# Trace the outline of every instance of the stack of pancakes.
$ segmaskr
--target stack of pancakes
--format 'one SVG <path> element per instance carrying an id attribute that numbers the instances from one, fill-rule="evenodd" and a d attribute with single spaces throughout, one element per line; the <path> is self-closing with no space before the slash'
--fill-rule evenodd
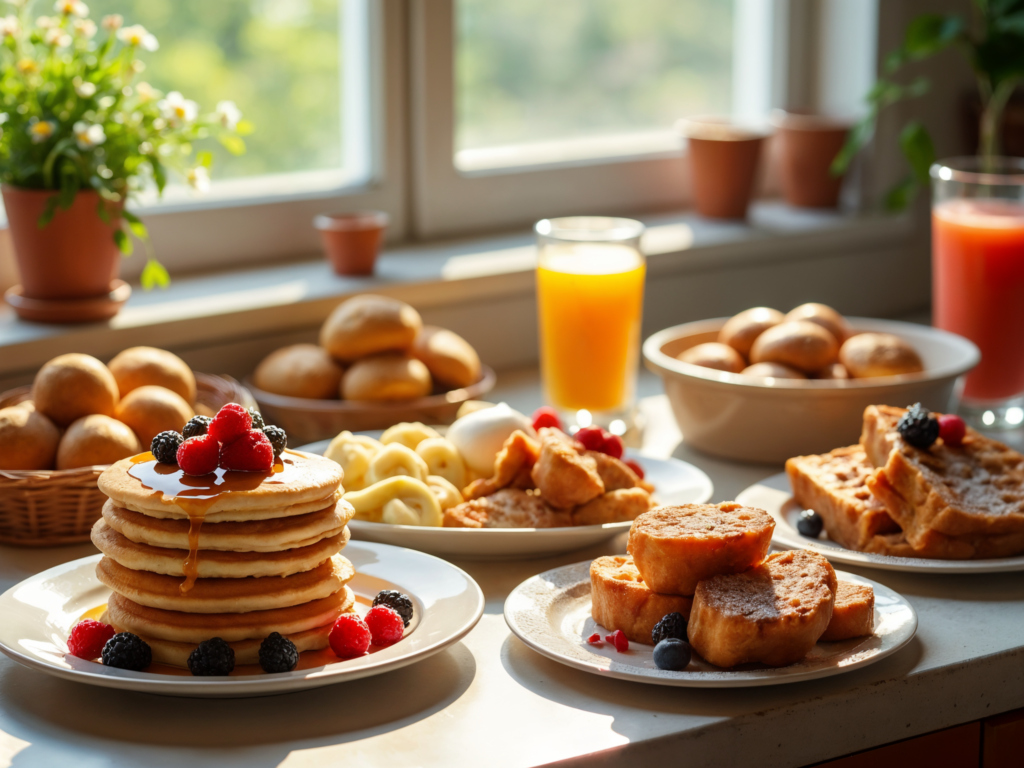
<path id="1" fill-rule="evenodd" d="M 105 554 L 97 567 L 98 579 L 113 590 L 103 619 L 118 630 L 135 633 L 151 645 L 154 661 L 185 667 L 190 654 L 200 642 L 219 636 L 231 645 L 238 664 L 257 663 L 261 641 L 275 631 L 291 639 L 300 651 L 325 648 L 329 631 L 339 615 L 354 609 L 354 595 L 346 585 L 356 573 L 351 563 L 339 554 L 349 539 L 347 524 L 355 512 L 342 498 L 342 471 L 336 463 L 318 456 L 286 450 L 276 473 L 266 475 L 219 470 L 202 478 L 187 478 L 177 468 L 138 457 L 117 462 L 101 475 L 98 486 L 109 498 L 92 532 L 92 542 Z"/>

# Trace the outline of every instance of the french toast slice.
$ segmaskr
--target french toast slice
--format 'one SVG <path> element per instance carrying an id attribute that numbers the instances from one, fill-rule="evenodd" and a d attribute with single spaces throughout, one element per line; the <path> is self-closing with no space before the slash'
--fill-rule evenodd
<path id="1" fill-rule="evenodd" d="M 825 641 L 836 641 L 871 635 L 874 628 L 874 591 L 871 586 L 840 580 L 838 582 L 832 616 L 825 631 L 819 639 Z"/>
<path id="2" fill-rule="evenodd" d="M 592 617 L 600 625 L 610 630 L 621 630 L 630 641 L 652 645 L 652 629 L 667 614 L 677 612 L 689 618 L 693 601 L 691 597 L 654 593 L 644 582 L 636 568 L 632 558 L 628 556 L 605 556 L 594 560 L 590 567 L 592 610 Z"/>
<path id="3" fill-rule="evenodd" d="M 573 524 L 570 511 L 552 509 L 539 496 L 517 488 L 503 488 L 490 495 L 468 501 L 445 510 L 442 525 L 449 528 L 544 528 L 567 527 Z"/>
<path id="4" fill-rule="evenodd" d="M 573 525 L 601 525 L 611 523 L 631 521 L 641 514 L 648 511 L 652 505 L 651 497 L 642 487 L 622 488 L 607 492 L 576 508 L 572 512 Z"/>

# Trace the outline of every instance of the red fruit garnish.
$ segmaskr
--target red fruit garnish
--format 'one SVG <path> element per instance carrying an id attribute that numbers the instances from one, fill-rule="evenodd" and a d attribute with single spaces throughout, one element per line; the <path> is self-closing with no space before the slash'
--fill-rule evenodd
<path id="1" fill-rule="evenodd" d="M 329 644 L 336 655 L 342 658 L 351 658 L 365 654 L 371 643 L 371 632 L 367 625 L 358 615 L 349 613 L 339 617 L 332 628 L 329 635 Z"/>
<path id="2" fill-rule="evenodd" d="M 223 469 L 251 472 L 268 472 L 272 469 L 274 461 L 273 446 L 262 430 L 249 430 L 231 442 L 223 446 L 220 455 L 220 465 Z"/>
<path id="3" fill-rule="evenodd" d="M 641 467 L 639 463 L 631 459 L 624 459 L 623 462 L 637 475 L 639 479 L 644 479 L 645 475 L 643 468 Z"/>
<path id="4" fill-rule="evenodd" d="M 605 433 L 600 427 L 594 426 L 580 428 L 575 434 L 575 439 L 579 442 L 588 450 L 604 452 L 605 440 Z"/>
<path id="5" fill-rule="evenodd" d="M 624 451 L 624 445 L 620 436 L 614 434 L 606 433 L 603 452 L 608 455 L 618 459 L 622 458 Z"/>
<path id="6" fill-rule="evenodd" d="M 966 425 L 963 419 L 957 415 L 947 414 L 938 417 L 940 431 L 939 436 L 947 446 L 957 447 L 961 445 L 966 434 Z"/>
<path id="7" fill-rule="evenodd" d="M 75 656 L 87 660 L 93 660 L 100 657 L 106 642 L 114 636 L 115 632 L 113 626 L 91 619 L 84 619 L 75 625 L 68 640 L 68 648 L 70 653 Z"/>
<path id="8" fill-rule="evenodd" d="M 607 642 L 612 643 L 618 652 L 626 652 L 629 648 L 629 641 L 621 630 L 616 630 L 611 634 L 606 636 L 605 639 Z"/>
<path id="9" fill-rule="evenodd" d="M 404 632 L 404 622 L 400 615 L 392 608 L 386 605 L 378 605 L 371 608 L 363 619 L 371 632 L 373 644 L 379 646 L 389 646 L 402 639 Z"/>
<path id="10" fill-rule="evenodd" d="M 252 428 L 252 418 L 248 410 L 235 403 L 229 403 L 221 408 L 209 425 L 207 434 L 223 444 L 229 443 Z"/>
<path id="11" fill-rule="evenodd" d="M 603 642 L 599 633 L 594 633 L 587 638 L 587 643 L 593 645 L 599 645 Z"/>
<path id="12" fill-rule="evenodd" d="M 532 420 L 532 424 L 535 430 L 539 430 L 545 427 L 553 427 L 562 430 L 562 425 L 560 419 L 556 410 L 549 406 L 542 406 L 533 413 Z"/>
<path id="13" fill-rule="evenodd" d="M 177 465 L 185 474 L 197 476 L 214 472 L 218 467 L 221 449 L 219 442 L 209 434 L 186 439 L 179 447 L 176 454 Z"/>

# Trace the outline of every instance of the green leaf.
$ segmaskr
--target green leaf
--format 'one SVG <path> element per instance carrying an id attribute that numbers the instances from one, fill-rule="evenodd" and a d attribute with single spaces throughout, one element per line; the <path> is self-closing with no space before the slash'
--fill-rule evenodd
<path id="1" fill-rule="evenodd" d="M 237 156 L 246 153 L 246 148 L 244 140 L 237 136 L 229 135 L 223 135 L 219 137 L 220 143 L 232 154 Z"/>
<path id="2" fill-rule="evenodd" d="M 114 233 L 114 240 L 122 254 L 126 257 L 132 255 L 134 248 L 132 241 L 123 229 L 117 229 Z"/>
<path id="3" fill-rule="evenodd" d="M 897 213 L 905 210 L 910 203 L 916 196 L 919 186 L 914 176 L 910 175 L 890 190 L 885 197 L 884 204 L 886 210 L 891 213 Z"/>
<path id="4" fill-rule="evenodd" d="M 66 137 L 55 145 L 48 155 L 43 165 L 42 171 L 44 178 L 44 182 L 47 188 L 53 188 L 53 169 L 57 159 L 68 149 L 74 144 L 75 140 L 73 137 Z"/>
<path id="5" fill-rule="evenodd" d="M 146 227 L 140 219 L 132 213 L 127 210 L 123 210 L 122 215 L 127 222 L 130 230 L 135 236 L 144 241 L 148 240 L 148 231 Z"/>
<path id="6" fill-rule="evenodd" d="M 934 54 L 944 49 L 964 32 L 964 22 L 961 16 L 936 14 L 922 14 L 914 19 L 908 26 L 903 47 L 907 58 L 913 60 L 921 59 Z"/>
<path id="7" fill-rule="evenodd" d="M 61 179 L 61 187 L 59 195 L 59 204 L 62 209 L 67 210 L 73 205 L 80 184 L 78 175 L 73 166 L 66 163 L 62 166 Z"/>
<path id="8" fill-rule="evenodd" d="M 101 196 L 97 206 L 97 213 L 102 222 L 108 225 L 112 223 L 107 207 L 106 202 Z"/>
<path id="9" fill-rule="evenodd" d="M 170 283 L 170 278 L 166 268 L 155 259 L 149 258 L 142 272 L 140 279 L 143 288 L 148 291 L 157 286 L 164 289 L 168 287 Z"/>
<path id="10" fill-rule="evenodd" d="M 48 225 L 55 215 L 60 199 L 59 194 L 55 194 L 47 198 L 46 204 L 43 212 L 40 216 L 37 223 L 37 227 L 41 229 Z"/>
<path id="11" fill-rule="evenodd" d="M 900 145 L 903 153 L 910 165 L 916 182 L 922 186 L 927 186 L 929 182 L 929 171 L 935 160 L 935 149 L 930 135 L 923 125 L 917 121 L 912 121 L 902 131 L 900 135 Z"/>
<path id="12" fill-rule="evenodd" d="M 855 156 L 859 153 L 868 142 L 873 134 L 875 125 L 875 114 L 866 117 L 856 124 L 849 132 L 842 148 L 832 162 L 829 173 L 836 178 L 846 173 Z"/>
<path id="13" fill-rule="evenodd" d="M 200 151 L 196 157 L 198 165 L 205 167 L 208 169 L 212 166 L 213 160 L 213 154 L 208 151 Z"/>

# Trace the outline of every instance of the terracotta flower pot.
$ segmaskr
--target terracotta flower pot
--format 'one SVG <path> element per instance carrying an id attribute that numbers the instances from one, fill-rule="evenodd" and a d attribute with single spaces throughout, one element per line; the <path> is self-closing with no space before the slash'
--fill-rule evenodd
<path id="1" fill-rule="evenodd" d="M 678 120 L 676 127 L 688 141 L 695 207 L 700 215 L 711 218 L 744 219 L 756 185 L 762 146 L 770 131 L 764 128 L 738 124 L 725 117 L 702 116 Z"/>
<path id="2" fill-rule="evenodd" d="M 389 218 L 386 213 L 377 211 L 364 211 L 352 213 L 322 214 L 314 217 L 314 227 L 320 231 L 323 246 L 335 272 L 340 275 L 373 275 L 376 260 Z"/>
<path id="3" fill-rule="evenodd" d="M 784 198 L 788 204 L 799 207 L 828 208 L 837 206 L 843 179 L 831 175 L 830 166 L 844 144 L 851 125 L 849 121 L 818 115 L 792 113 L 779 110 L 774 113 L 772 121 L 776 128 L 779 144 L 779 163 L 780 179 Z"/>
<path id="4" fill-rule="evenodd" d="M 54 191 L 25 189 L 4 184 L 2 191 L 21 281 L 21 294 L 27 298 L 43 300 L 86 299 L 108 295 L 119 272 L 121 255 L 113 239 L 113 233 L 119 227 L 122 204 L 106 203 L 111 223 L 105 223 L 98 214 L 99 195 L 94 191 L 80 191 L 68 210 L 58 208 L 52 220 L 43 228 L 38 227 L 38 221 Z"/>

